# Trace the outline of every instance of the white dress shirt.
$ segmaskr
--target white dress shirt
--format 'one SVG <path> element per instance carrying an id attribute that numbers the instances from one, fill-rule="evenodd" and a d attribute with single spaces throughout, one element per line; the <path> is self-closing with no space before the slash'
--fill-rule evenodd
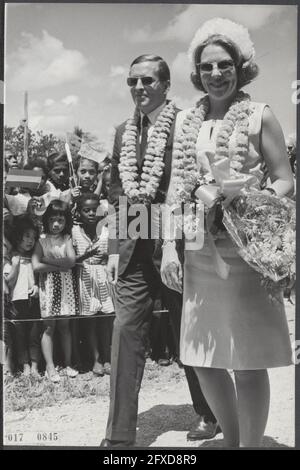
<path id="1" fill-rule="evenodd" d="M 166 101 L 165 100 L 162 104 L 148 114 L 146 114 L 150 122 L 150 124 L 148 128 L 147 139 L 149 139 L 153 131 L 154 126 L 157 119 L 162 110 L 165 106 L 166 105 Z M 141 112 L 141 123 L 145 114 Z M 141 143 L 141 134 L 143 133 L 140 133 L 140 137 L 139 138 Z"/>

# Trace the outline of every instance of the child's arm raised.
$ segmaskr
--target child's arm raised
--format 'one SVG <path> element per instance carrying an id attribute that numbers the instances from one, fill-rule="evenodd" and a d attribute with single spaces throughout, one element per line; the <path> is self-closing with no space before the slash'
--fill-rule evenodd
<path id="1" fill-rule="evenodd" d="M 103 173 L 102 173 L 98 175 L 98 179 L 96 189 L 95 188 L 94 193 L 100 197 L 101 192 L 102 188 L 103 180 Z"/>
<path id="2" fill-rule="evenodd" d="M 47 263 L 46 264 L 43 260 L 43 250 L 41 245 L 38 241 L 35 246 L 34 251 L 32 257 L 32 263 L 33 269 L 35 273 L 51 272 L 58 271 L 66 271 L 67 269 Z"/>

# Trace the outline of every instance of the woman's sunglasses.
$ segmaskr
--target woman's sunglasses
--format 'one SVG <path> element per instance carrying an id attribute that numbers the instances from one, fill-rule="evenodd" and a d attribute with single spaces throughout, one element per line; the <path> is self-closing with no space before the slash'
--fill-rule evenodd
<path id="1" fill-rule="evenodd" d="M 136 86 L 139 79 L 142 82 L 143 86 L 148 85 L 148 86 L 152 84 L 155 80 L 156 81 L 155 79 L 151 77 L 146 76 L 144 77 L 128 77 L 127 80 L 127 85 L 130 87 Z"/>
<path id="2" fill-rule="evenodd" d="M 235 65 L 233 61 L 229 60 L 222 60 L 224 61 L 210 63 L 208 62 L 198 63 L 199 69 L 201 73 L 212 73 L 213 69 L 214 69 L 214 65 L 217 66 L 218 70 L 223 73 L 226 72 L 231 71 L 232 69 Z"/>

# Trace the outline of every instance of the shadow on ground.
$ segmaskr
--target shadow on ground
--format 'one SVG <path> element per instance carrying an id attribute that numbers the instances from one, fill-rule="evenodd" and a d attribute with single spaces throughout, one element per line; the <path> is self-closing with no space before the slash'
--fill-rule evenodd
<path id="1" fill-rule="evenodd" d="M 164 404 L 155 406 L 144 412 L 139 414 L 138 419 L 138 429 L 137 433 L 136 446 L 141 447 L 148 447 L 157 441 L 159 437 L 166 433 L 173 431 L 187 433 L 197 423 L 197 417 L 192 406 L 190 405 L 166 405 Z M 223 439 L 221 439 L 219 434 L 216 439 L 202 441 L 198 441 L 196 448 L 222 448 L 224 445 Z M 262 448 L 290 448 L 290 447 L 269 436 L 264 436 Z M 181 446 L 189 446 L 185 436 Z M 173 447 L 171 442 L 169 447 Z M 177 443 L 175 445 L 177 448 Z"/>
<path id="2" fill-rule="evenodd" d="M 192 428 L 196 421 L 196 416 L 193 407 L 190 405 L 157 405 L 144 412 L 139 414 L 137 424 L 138 428 L 136 445 L 148 447 L 156 441 L 158 437 L 165 433 L 172 431 L 187 432 Z"/>
<path id="3" fill-rule="evenodd" d="M 279 442 L 275 439 L 269 436 L 264 436 L 262 447 L 273 447 L 288 448 L 290 449 L 291 447 Z"/>
<path id="4" fill-rule="evenodd" d="M 290 449 L 290 447 L 277 441 L 273 438 L 269 436 L 264 436 L 262 447 L 263 448 L 283 448 Z M 200 444 L 199 444 L 198 448 L 223 448 L 224 444 L 223 438 L 218 440 L 215 440 L 205 441 Z"/>

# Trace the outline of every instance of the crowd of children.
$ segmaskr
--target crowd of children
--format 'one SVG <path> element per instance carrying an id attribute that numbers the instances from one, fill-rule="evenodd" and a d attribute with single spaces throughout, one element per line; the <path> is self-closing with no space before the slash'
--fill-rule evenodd
<path id="1" fill-rule="evenodd" d="M 5 189 L 4 200 L 4 232 L 3 273 L 5 304 L 5 318 L 12 322 L 5 322 L 4 337 L 7 352 L 6 369 L 11 372 L 11 354 L 13 349 L 17 366 L 25 375 L 38 374 L 41 352 L 44 360 L 46 376 L 53 382 L 59 382 L 60 378 L 54 360 L 56 338 L 60 339 L 61 361 L 67 375 L 72 378 L 77 375 L 86 357 L 81 357 L 78 351 L 81 342 L 85 341 L 92 358 L 92 370 L 96 375 L 110 374 L 110 348 L 114 310 L 111 289 L 107 281 L 105 266 L 108 258 L 108 229 L 97 225 L 99 221 L 98 210 L 100 205 L 107 206 L 106 201 L 109 169 L 99 172 L 98 162 L 82 157 L 77 159 L 75 167 L 76 175 L 72 175 L 77 184 L 70 186 L 70 169 L 66 153 L 52 152 L 47 159 L 33 158 L 22 169 L 37 170 L 42 175 L 40 183 L 36 189 L 22 187 Z M 10 168 L 20 168 L 18 161 L 8 147 L 6 151 L 4 184 Z M 72 316 L 88 317 L 79 328 L 78 321 L 70 322 Z"/>
<path id="2" fill-rule="evenodd" d="M 10 169 L 20 168 L 20 164 L 9 146 L 5 153 L 4 184 L 4 228 L 3 251 L 4 313 L 4 340 L 6 347 L 6 371 L 19 370 L 26 375 L 37 375 L 45 367 L 45 375 L 54 383 L 61 381 L 57 365 L 59 361 L 68 377 L 74 378 L 80 370 L 91 370 L 97 375 L 110 374 L 110 351 L 114 314 L 112 286 L 108 283 L 105 266 L 108 259 L 108 228 L 99 224 L 101 214 L 106 214 L 110 172 L 109 165 L 100 167 L 96 161 L 81 156 L 74 161 L 75 174 L 71 175 L 66 153 L 53 152 L 46 158 L 34 157 L 24 166 L 24 170 L 38 170 L 41 180 L 38 187 L 32 188 L 6 186 L 5 182 Z M 166 349 L 167 344 L 170 353 L 176 355 L 171 338 L 158 338 L 160 318 L 165 322 L 167 316 L 155 315 L 150 338 L 153 356 L 162 366 L 170 363 Z M 61 353 L 57 361 L 57 349 Z M 165 325 L 165 331 L 170 329 Z"/>

